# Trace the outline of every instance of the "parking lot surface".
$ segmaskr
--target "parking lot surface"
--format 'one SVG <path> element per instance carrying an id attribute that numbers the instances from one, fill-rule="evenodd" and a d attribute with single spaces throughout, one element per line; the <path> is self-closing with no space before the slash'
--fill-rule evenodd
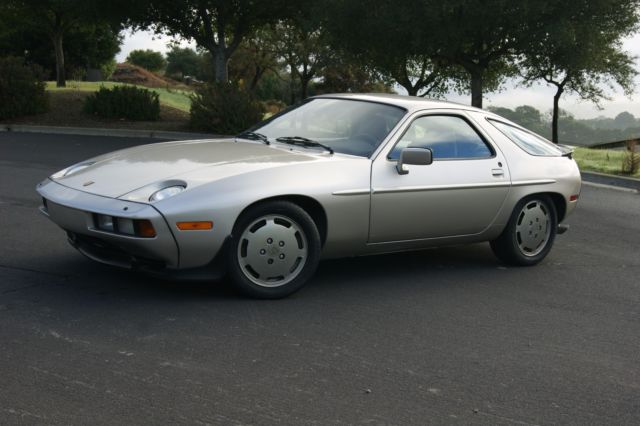
<path id="1" fill-rule="evenodd" d="M 145 140 L 0 132 L 0 424 L 389 424 L 640 424 L 640 195 L 584 186 L 578 208 L 568 222 L 572 229 L 557 238 L 553 251 L 541 265 L 529 268 L 505 267 L 496 260 L 486 244 L 323 262 L 314 278 L 301 292 L 281 301 L 259 301 L 240 298 L 224 284 L 163 281 L 93 263 L 66 244 L 64 232 L 39 214 L 35 185 L 55 171 L 93 155 L 149 141 Z"/>

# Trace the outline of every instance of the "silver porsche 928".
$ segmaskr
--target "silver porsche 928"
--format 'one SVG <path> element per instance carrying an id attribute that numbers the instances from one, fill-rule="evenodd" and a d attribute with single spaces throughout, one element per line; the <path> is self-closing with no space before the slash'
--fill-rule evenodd
<path id="1" fill-rule="evenodd" d="M 282 298 L 301 288 L 313 274 L 321 259 L 373 254 L 453 244 L 488 241 L 500 261 L 515 265 L 535 265 L 548 255 L 557 234 L 567 229 L 561 223 L 575 208 L 581 188 L 580 173 L 569 148 L 555 145 L 496 114 L 466 106 L 402 96 L 349 94 L 314 97 L 263 122 L 234 138 L 149 144 L 102 155 L 64 169 L 37 185 L 43 200 L 42 212 L 65 231 L 71 244 L 89 258 L 107 264 L 171 276 L 219 278 L 226 273 L 238 289 L 248 295 L 261 298 Z"/>

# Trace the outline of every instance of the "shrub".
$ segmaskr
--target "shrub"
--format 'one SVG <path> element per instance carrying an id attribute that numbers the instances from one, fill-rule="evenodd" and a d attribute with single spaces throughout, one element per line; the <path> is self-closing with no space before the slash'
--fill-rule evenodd
<path id="1" fill-rule="evenodd" d="M 110 59 L 112 60 L 107 61 L 100 66 L 100 70 L 102 75 L 102 79 L 105 80 L 109 80 L 113 74 L 116 68 L 117 63 L 115 59 Z"/>
<path id="2" fill-rule="evenodd" d="M 137 121 L 154 121 L 158 119 L 160 112 L 159 95 L 155 92 L 133 86 L 116 86 L 109 90 L 103 86 L 98 91 L 87 97 L 84 106 L 85 112 L 102 117 L 109 118 L 127 119 Z"/>
<path id="3" fill-rule="evenodd" d="M 13 57 L 0 58 L 0 119 L 5 119 L 34 114 L 43 113 L 48 110 L 48 96 L 45 90 L 44 74 L 41 68 L 35 65 L 28 65 L 24 63 L 24 59 Z"/>
<path id="4" fill-rule="evenodd" d="M 629 140 L 626 144 L 626 148 L 624 153 L 622 169 L 622 173 L 628 175 L 633 175 L 637 174 L 640 169 L 640 152 L 637 152 L 636 148 L 637 144 L 637 140 Z"/>
<path id="5" fill-rule="evenodd" d="M 193 129 L 221 134 L 235 134 L 247 129 L 262 119 L 263 109 L 261 104 L 249 93 L 229 84 L 217 83 L 200 86 L 192 97 L 192 101 L 190 113 L 191 125 Z"/>

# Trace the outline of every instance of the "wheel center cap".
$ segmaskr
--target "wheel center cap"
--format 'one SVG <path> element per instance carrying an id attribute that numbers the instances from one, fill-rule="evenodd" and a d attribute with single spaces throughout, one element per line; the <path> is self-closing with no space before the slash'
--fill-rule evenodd
<path id="1" fill-rule="evenodd" d="M 275 256 L 279 254 L 280 252 L 279 248 L 275 246 L 272 246 L 267 248 L 267 253 L 271 256 Z"/>

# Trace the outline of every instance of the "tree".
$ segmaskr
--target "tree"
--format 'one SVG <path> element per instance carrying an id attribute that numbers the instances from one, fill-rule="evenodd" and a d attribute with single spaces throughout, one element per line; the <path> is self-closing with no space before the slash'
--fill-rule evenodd
<path id="1" fill-rule="evenodd" d="M 549 17 L 539 29 L 537 33 L 532 35 L 523 65 L 525 84 L 531 84 L 538 80 L 543 80 L 556 88 L 553 100 L 552 125 L 552 141 L 558 143 L 559 102 L 564 93 L 574 93 L 584 100 L 590 101 L 600 106 L 601 101 L 609 98 L 607 92 L 617 84 L 628 94 L 632 92 L 634 86 L 633 79 L 637 74 L 632 56 L 622 50 L 622 39 L 636 31 L 638 24 L 638 0 L 592 0 L 573 3 L 571 7 L 567 7 L 565 2 L 557 0 L 550 2 Z"/>
<path id="2" fill-rule="evenodd" d="M 369 67 L 364 66 L 355 58 L 345 53 L 347 52 L 340 52 L 340 54 L 335 55 L 333 59 L 322 71 L 318 76 L 320 81 L 315 86 L 317 93 L 341 93 L 345 92 L 360 93 L 372 92 L 381 93 L 393 93 L 391 86 L 392 83 L 384 79 L 374 70 Z"/>
<path id="3" fill-rule="evenodd" d="M 299 84 L 299 100 L 305 99 L 308 95 L 309 84 L 331 60 L 332 52 L 325 38 L 322 27 L 312 20 L 300 16 L 295 19 L 280 23 L 275 26 L 275 35 L 274 39 L 276 54 L 288 66 L 291 76 L 291 85 Z M 293 89 L 291 103 L 295 102 L 295 93 Z"/>
<path id="4" fill-rule="evenodd" d="M 166 59 L 167 63 L 166 68 L 166 74 L 171 76 L 178 75 L 182 78 L 186 76 L 195 76 L 198 72 L 200 62 L 200 58 L 197 52 L 190 48 L 181 48 L 177 46 L 173 46 L 166 54 Z"/>
<path id="5" fill-rule="evenodd" d="M 233 81 L 241 81 L 246 88 L 252 92 L 256 91 L 261 80 L 265 73 L 271 71 L 277 74 L 280 68 L 276 54 L 276 37 L 272 26 L 267 25 L 254 32 L 251 36 L 246 38 L 241 44 L 230 61 L 229 73 Z"/>
<path id="6" fill-rule="evenodd" d="M 487 0 L 483 1 L 455 0 L 444 2 L 437 0 L 408 0 L 401 2 L 390 0 L 374 0 L 366 3 L 332 0 L 331 6 L 326 8 L 325 21 L 332 31 L 334 48 L 343 46 L 404 87 L 411 94 L 438 94 L 452 87 L 459 90 L 471 91 L 473 105 L 481 108 L 483 91 L 498 89 L 505 77 L 514 74 L 514 69 L 510 65 L 513 59 L 520 54 L 531 27 L 536 25 L 536 10 L 528 5 L 537 0 L 525 0 L 518 2 L 507 0 Z"/>
<path id="7" fill-rule="evenodd" d="M 199 47 L 208 51 L 211 55 L 214 66 L 214 77 L 216 82 L 228 82 L 228 63 L 230 58 L 239 46 L 243 39 L 250 35 L 260 26 L 270 22 L 274 22 L 285 13 L 287 1 L 280 0 L 150 0 L 146 2 L 140 2 L 143 6 L 141 12 L 131 17 L 131 22 L 140 27 L 148 27 L 153 29 L 157 32 L 180 37 L 190 40 L 195 40 Z"/>
<path id="8" fill-rule="evenodd" d="M 626 129 L 638 125 L 638 124 L 634 115 L 626 111 L 618 114 L 614 119 L 616 126 L 621 129 Z"/>
<path id="9" fill-rule="evenodd" d="M 134 50 L 130 52 L 126 59 L 126 61 L 130 63 L 141 67 L 153 72 L 157 72 L 162 70 L 166 67 L 167 63 L 162 53 L 148 49 L 144 50 Z"/>
<path id="10" fill-rule="evenodd" d="M 490 0 L 482 1 L 453 0 L 445 2 L 431 1 L 421 2 L 424 7 L 421 16 L 429 18 L 429 25 L 424 26 L 428 34 L 428 42 L 438 47 L 434 57 L 453 66 L 459 66 L 465 71 L 471 94 L 471 105 L 482 108 L 484 91 L 498 89 L 506 77 L 514 76 L 516 70 L 513 65 L 516 59 L 522 55 L 532 32 L 539 24 L 540 17 L 545 11 L 538 0 L 523 0 L 516 2 L 509 0 Z"/>
<path id="11" fill-rule="evenodd" d="M 66 83 L 65 62 L 65 41 L 68 35 L 73 33 L 90 32 L 96 25 L 109 24 L 114 28 L 118 26 L 122 17 L 118 13 L 124 13 L 124 1 L 121 6 L 118 0 L 107 11 L 103 7 L 103 3 L 93 0 L 5 0 L 0 7 L 0 15 L 10 22 L 14 28 L 32 33 L 38 39 L 46 37 L 52 44 L 55 57 L 56 81 L 58 87 L 64 87 Z"/>
<path id="12" fill-rule="evenodd" d="M 118 29 L 111 24 L 105 23 L 97 23 L 80 26 L 66 33 L 64 39 L 64 60 L 65 76 L 81 74 L 86 68 L 97 68 L 101 69 L 113 62 L 116 54 L 120 49 L 122 38 Z M 56 58 L 53 50 L 48 43 L 41 42 L 47 36 L 29 27 L 18 26 L 12 28 L 11 32 L 0 34 L 0 56 L 23 56 L 28 63 L 35 63 L 42 67 L 48 76 L 56 77 Z"/>
<path id="13" fill-rule="evenodd" d="M 415 12 L 422 2 L 417 0 L 398 2 L 387 0 L 378 0 L 368 3 L 365 8 L 362 3 L 334 0 L 329 7 L 317 11 L 317 15 L 325 14 L 323 24 L 328 31 L 328 38 L 338 57 L 350 57 L 364 68 L 369 70 L 383 79 L 400 85 L 412 96 L 437 96 L 445 92 L 452 69 L 448 69 L 440 62 L 432 60 L 436 50 L 435 46 L 423 32 L 422 25 L 418 22 L 422 17 L 417 18 Z"/>

